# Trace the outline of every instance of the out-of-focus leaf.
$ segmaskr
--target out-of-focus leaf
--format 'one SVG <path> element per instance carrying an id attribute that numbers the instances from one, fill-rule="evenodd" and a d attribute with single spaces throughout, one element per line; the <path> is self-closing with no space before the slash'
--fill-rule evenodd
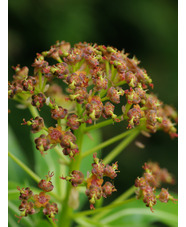
<path id="1" fill-rule="evenodd" d="M 11 214 L 8 214 L 8 226 L 11 227 L 17 227 L 21 226 L 19 225 L 18 224 L 15 219 L 16 218 L 13 218 Z"/>
<path id="2" fill-rule="evenodd" d="M 99 130 L 94 130 L 86 134 L 85 135 L 83 140 L 82 151 L 83 152 L 85 152 L 93 148 L 99 144 L 100 144 L 102 139 L 101 138 L 101 131 Z M 87 171 L 91 172 L 91 168 L 92 168 L 91 164 L 93 163 L 93 155 L 88 155 L 90 156 L 85 157 L 81 163 L 81 165 L 80 169 L 86 177 L 87 174 Z M 99 158 L 100 156 L 100 150 L 96 152 L 98 155 Z"/>
<path id="3" fill-rule="evenodd" d="M 12 222 L 12 219 L 17 221 L 19 220 L 15 218 L 15 215 L 18 215 L 19 217 L 20 213 L 20 212 L 18 208 L 18 205 L 10 201 L 8 203 L 9 213 L 10 217 L 11 215 L 11 219 L 10 219 Z M 33 227 L 34 225 L 34 224 L 31 218 L 29 217 L 24 217 L 26 218 L 22 218 L 21 223 L 24 223 L 24 226 Z M 12 227 L 15 227 L 13 226 L 9 225 Z"/>
<path id="4" fill-rule="evenodd" d="M 46 220 L 41 220 L 35 224 L 37 225 L 35 226 L 40 227 L 51 227 L 52 226 L 51 223 L 50 223 Z"/>
<path id="5" fill-rule="evenodd" d="M 28 187 L 28 185 L 26 184 L 20 184 L 16 182 L 12 181 L 9 181 L 8 184 L 8 200 L 12 200 L 10 201 L 14 200 L 20 202 L 19 197 L 20 193 L 17 189 L 17 185 L 18 186 L 21 188 L 25 187 L 24 188 Z M 35 193 L 33 194 L 41 192 L 42 191 L 38 188 L 34 188 L 36 187 L 31 186 L 31 190 Z"/>
<path id="6" fill-rule="evenodd" d="M 126 226 L 143 227 L 150 226 L 150 223 L 152 223 L 156 221 L 161 222 L 168 225 L 168 226 L 175 227 L 178 225 L 178 205 L 170 201 L 166 204 L 158 201 L 156 206 L 155 204 L 154 209 L 156 210 L 152 213 L 149 208 L 146 208 L 144 203 L 140 200 L 135 200 L 131 202 L 120 207 L 118 207 L 109 212 L 106 216 L 101 218 L 100 222 L 104 225 L 109 223 L 109 226 L 117 226 L 117 227 L 125 225 Z M 170 194 L 172 195 L 176 198 L 177 196 L 172 193 Z"/>
<path id="7" fill-rule="evenodd" d="M 27 162 L 23 152 L 20 147 L 12 130 L 10 126 L 8 128 L 8 147 L 9 151 L 23 162 L 26 164 Z M 8 176 L 9 180 L 12 180 L 23 183 L 24 179 L 25 179 L 29 176 L 12 160 L 9 156 L 8 161 Z"/>

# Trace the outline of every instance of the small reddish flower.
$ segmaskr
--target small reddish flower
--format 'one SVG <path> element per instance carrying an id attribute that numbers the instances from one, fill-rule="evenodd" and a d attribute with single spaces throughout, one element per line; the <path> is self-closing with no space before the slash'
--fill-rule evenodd
<path id="1" fill-rule="evenodd" d="M 66 110 L 68 109 L 64 109 L 64 108 L 60 106 L 57 106 L 53 109 L 51 109 L 51 117 L 56 120 L 60 119 L 64 119 L 66 116 L 68 111 Z"/>
<path id="2" fill-rule="evenodd" d="M 92 165 L 93 169 L 92 170 L 92 174 L 95 175 L 100 178 L 103 178 L 104 171 L 105 165 L 101 162 L 103 161 L 101 161 L 97 158 L 97 154 L 96 153 L 93 155 L 94 161 L 94 163 Z"/>
<path id="3" fill-rule="evenodd" d="M 103 117 L 107 119 L 107 118 L 112 117 L 114 119 L 118 116 L 115 114 L 114 113 L 115 106 L 111 103 L 110 102 L 106 102 L 104 106 L 103 107 L 103 112 L 102 113 Z"/>
<path id="4" fill-rule="evenodd" d="M 83 87 L 76 87 L 73 94 L 69 95 L 70 99 L 73 101 L 75 100 L 80 104 L 84 103 L 85 99 L 86 101 L 88 97 L 87 89 Z"/>
<path id="5" fill-rule="evenodd" d="M 38 93 L 37 95 L 33 95 L 32 98 L 32 104 L 31 102 L 32 105 L 37 107 L 38 109 L 42 108 L 44 104 L 46 101 L 45 97 L 43 93 Z"/>
<path id="6" fill-rule="evenodd" d="M 61 128 L 60 126 L 55 127 L 57 128 L 51 127 L 48 128 L 48 133 L 47 137 L 49 140 L 51 144 L 56 144 L 61 142 L 62 138 L 62 137 L 64 133 Z"/>
<path id="7" fill-rule="evenodd" d="M 22 188 L 22 190 L 18 185 L 17 189 L 21 192 L 20 193 L 19 199 L 22 200 L 27 200 L 33 196 L 33 194 L 32 189 L 31 191 L 29 187 L 24 188 L 26 189 Z"/>
<path id="8" fill-rule="evenodd" d="M 167 189 L 163 188 L 162 188 L 160 193 L 157 197 L 161 202 L 166 203 L 170 200 L 174 201 L 173 202 L 178 200 L 176 199 L 174 199 L 173 196 L 170 195 Z"/>
<path id="9" fill-rule="evenodd" d="M 102 104 L 101 100 L 99 96 L 92 96 L 94 97 L 90 97 L 87 104 L 86 103 L 86 107 L 87 115 L 93 120 L 99 119 L 101 117 L 103 106 L 103 102 Z"/>
<path id="10" fill-rule="evenodd" d="M 111 183 L 107 181 L 107 183 L 106 181 L 102 188 L 103 193 L 103 197 L 106 198 L 112 194 L 112 192 L 117 191 L 114 186 L 115 185 L 111 185 L 113 184 Z"/>
<path id="11" fill-rule="evenodd" d="M 48 192 L 52 191 L 54 187 L 52 184 L 51 179 L 54 175 L 53 171 L 50 175 L 50 173 L 49 171 L 47 177 L 46 175 L 46 180 L 42 179 L 38 184 L 38 187 L 42 189 L 43 191 Z"/>
<path id="12" fill-rule="evenodd" d="M 149 206 L 152 212 L 153 212 L 153 208 L 152 208 L 155 204 L 156 206 L 157 201 L 156 197 L 154 193 L 154 189 L 149 186 L 148 185 L 145 189 L 144 191 L 143 189 L 143 202 L 147 204 L 146 205 L 148 208 Z"/>
<path id="13" fill-rule="evenodd" d="M 120 103 L 120 96 L 123 96 L 125 92 L 120 88 L 117 89 L 113 87 L 110 87 L 107 92 L 107 96 L 109 97 L 110 101 L 117 104 Z"/>
<path id="14" fill-rule="evenodd" d="M 79 146 L 75 145 L 76 147 L 74 149 L 68 148 L 67 147 L 63 148 L 62 152 L 63 152 L 64 155 L 68 155 L 70 158 L 74 158 L 75 155 L 79 153 L 78 147 Z"/>
<path id="15" fill-rule="evenodd" d="M 86 73 L 82 71 L 83 72 L 79 71 L 75 71 L 77 72 L 72 74 L 68 76 L 67 76 L 66 80 L 69 85 L 69 88 L 73 90 L 77 87 L 85 87 L 85 89 L 88 85 L 88 81 L 90 80 L 86 77 Z"/>
<path id="16" fill-rule="evenodd" d="M 71 183 L 73 187 L 77 187 L 78 185 L 83 183 L 84 179 L 84 176 L 82 172 L 75 170 L 73 170 L 71 174 L 69 175 L 71 176 L 64 177 L 60 177 L 61 179 L 66 180 L 70 182 L 71 182 Z"/>
<path id="17" fill-rule="evenodd" d="M 133 87 L 137 86 L 138 82 L 138 80 L 134 73 L 133 73 L 129 71 L 129 73 L 128 71 L 125 75 L 125 79 L 126 81 L 129 85 L 129 86 Z"/>
<path id="18" fill-rule="evenodd" d="M 102 188 L 98 186 L 94 185 L 91 185 L 87 190 L 86 188 L 86 192 L 85 192 L 88 198 L 91 205 L 90 204 L 90 209 L 94 209 L 93 203 L 94 205 L 97 199 L 98 200 L 101 198 L 102 194 Z"/>
<path id="19" fill-rule="evenodd" d="M 37 53 L 37 57 L 35 59 L 34 64 L 33 62 L 32 67 L 36 68 L 35 69 L 35 71 L 37 71 L 41 69 L 46 67 L 47 65 L 48 67 L 48 62 L 44 60 L 44 58 L 41 54 Z"/>
<path id="20" fill-rule="evenodd" d="M 77 130 L 81 124 L 81 121 L 76 114 L 70 114 L 72 115 L 68 115 L 67 120 L 67 126 L 71 128 L 73 130 Z"/>
<path id="21" fill-rule="evenodd" d="M 28 77 L 28 73 L 29 71 L 28 67 L 25 66 L 21 68 L 19 64 L 15 67 L 13 65 L 12 67 L 15 71 L 15 75 L 13 75 L 14 80 L 23 80 L 27 78 Z"/>
<path id="22" fill-rule="evenodd" d="M 40 131 L 44 128 L 44 119 L 41 117 L 37 116 L 36 118 L 31 121 L 31 129 L 32 127 L 31 131 L 32 133 L 36 133 Z"/>
<path id="23" fill-rule="evenodd" d="M 35 87 L 37 83 L 36 79 L 33 77 L 29 76 L 28 78 L 22 81 L 23 90 L 25 91 L 29 91 L 33 93 L 33 92 L 35 89 Z"/>
<path id="24" fill-rule="evenodd" d="M 128 128 L 133 128 L 135 124 L 136 125 L 139 125 L 141 117 L 142 118 L 144 114 L 144 113 L 141 109 L 139 105 L 134 105 L 134 107 L 127 112 L 128 119 L 129 125 L 128 123 Z"/>
<path id="25" fill-rule="evenodd" d="M 50 147 L 50 140 L 45 136 L 47 135 L 41 134 L 43 135 L 39 135 L 41 136 L 35 139 L 36 148 L 42 153 L 40 154 L 44 154 L 44 151 L 47 151 Z"/>
<path id="26" fill-rule="evenodd" d="M 125 93 L 126 94 L 127 102 L 130 104 L 136 104 L 140 103 L 141 99 L 139 95 L 137 95 L 139 94 L 135 92 L 135 89 L 134 91 L 131 87 L 130 90 L 126 90 Z"/>
<path id="27" fill-rule="evenodd" d="M 103 183 L 103 179 L 102 178 L 98 178 L 96 175 L 92 174 L 93 175 L 88 178 L 87 179 L 87 187 L 88 189 L 92 186 L 91 185 L 99 186 L 100 188 Z"/>
<path id="28" fill-rule="evenodd" d="M 44 209 L 43 210 L 44 215 L 47 215 L 50 219 L 51 217 L 54 223 L 55 221 L 55 216 L 58 212 L 58 208 L 56 203 L 51 203 L 53 204 L 47 203 Z"/>
<path id="29" fill-rule="evenodd" d="M 50 196 L 45 194 L 45 192 L 40 192 L 38 196 L 38 194 L 34 195 L 34 197 L 33 197 L 35 201 L 35 206 L 39 208 L 41 207 L 45 207 L 48 202 L 49 202 L 50 198 Z"/>
<path id="30" fill-rule="evenodd" d="M 60 145 L 64 148 L 68 148 L 75 149 L 77 148 L 77 145 L 75 143 L 76 139 L 75 135 L 71 132 L 69 131 L 65 131 L 67 132 L 64 132 L 62 136 Z"/>
<path id="31" fill-rule="evenodd" d="M 113 166 L 111 166 L 107 164 L 105 168 L 104 169 L 104 175 L 112 179 L 113 179 L 117 176 L 117 172 L 120 172 L 116 170 L 118 170 L 118 166 L 117 162 L 115 163 L 111 165 Z"/>

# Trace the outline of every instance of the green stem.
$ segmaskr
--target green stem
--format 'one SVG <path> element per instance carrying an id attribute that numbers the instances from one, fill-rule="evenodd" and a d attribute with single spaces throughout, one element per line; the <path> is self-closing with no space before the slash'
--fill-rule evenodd
<path id="1" fill-rule="evenodd" d="M 31 114 L 34 118 L 41 115 L 39 113 L 37 109 L 37 108 L 31 105 L 29 105 L 28 108 Z"/>
<path id="2" fill-rule="evenodd" d="M 59 217 L 59 226 L 68 227 L 69 227 L 72 221 L 72 218 L 73 208 L 69 206 L 69 200 L 71 192 L 72 186 L 70 183 L 68 183 L 67 188 L 67 193 L 65 198 L 63 202 L 63 208 L 61 213 Z M 72 161 L 69 167 L 69 172 L 71 172 L 74 170 L 78 170 L 80 166 L 81 156 L 82 150 L 83 134 L 84 136 L 83 130 L 85 126 L 85 124 L 82 124 L 79 128 L 79 129 L 75 131 L 76 139 L 76 143 L 78 146 L 79 151 L 80 151 L 78 155 L 75 160 Z M 81 110 L 78 105 L 77 108 L 79 114 Z"/>
<path id="3" fill-rule="evenodd" d="M 47 78 L 45 76 L 44 79 L 41 91 L 44 92 L 45 87 L 47 82 Z"/>
<path id="4" fill-rule="evenodd" d="M 29 176 L 37 182 L 37 183 L 41 180 L 39 176 L 37 175 L 28 167 L 21 161 L 10 152 L 8 152 L 8 156 L 22 168 Z"/>
<path id="5" fill-rule="evenodd" d="M 106 164 L 110 163 L 113 159 L 123 151 L 135 138 L 140 132 L 141 131 L 137 128 L 134 128 L 136 129 L 132 131 L 131 135 L 130 135 L 124 140 L 114 149 L 103 159 L 103 163 Z"/>
<path id="6" fill-rule="evenodd" d="M 134 200 L 135 196 L 132 200 L 125 200 L 127 199 L 132 195 L 135 193 L 136 188 L 137 187 L 133 186 L 131 187 L 116 199 L 109 205 L 115 205 L 122 201 L 129 201 L 129 202 L 133 200 Z M 109 211 L 110 210 L 106 210 L 94 216 L 95 219 L 99 219 L 105 216 Z"/>
<path id="7" fill-rule="evenodd" d="M 109 63 L 107 60 L 105 61 L 106 73 L 107 77 L 109 77 L 109 72 L 110 68 Z"/>
<path id="8" fill-rule="evenodd" d="M 38 183 L 40 182 L 41 178 L 36 174 L 28 167 L 20 160 L 16 157 L 10 152 L 8 152 L 8 156 L 23 169 L 30 177 Z M 52 192 L 50 192 L 51 195 L 59 201 L 61 201 L 61 198 L 59 196 Z"/>
<path id="9" fill-rule="evenodd" d="M 81 155 L 81 158 L 84 158 L 89 155 L 95 152 L 96 151 L 108 146 L 113 143 L 114 143 L 119 140 L 125 137 L 133 131 L 135 129 L 133 129 L 126 131 L 123 133 L 121 133 L 121 134 L 114 137 L 106 141 L 91 149 L 85 152 Z"/>
<path id="10" fill-rule="evenodd" d="M 62 153 L 62 147 L 61 149 L 57 146 L 56 146 L 53 148 L 61 158 L 63 161 L 65 165 L 69 165 L 70 164 L 70 160 Z"/>
<path id="11" fill-rule="evenodd" d="M 39 89 L 41 92 L 42 88 L 42 74 L 41 70 L 38 71 L 39 79 Z"/>
<path id="12" fill-rule="evenodd" d="M 113 119 L 109 119 L 104 121 L 103 121 L 94 125 L 87 127 L 84 129 L 84 132 L 88 132 L 88 131 L 101 128 L 111 124 L 115 124 L 114 123 Z M 122 115 L 121 115 L 117 117 L 119 118 L 120 119 Z"/>
<path id="13" fill-rule="evenodd" d="M 112 83 L 113 82 L 117 73 L 117 71 L 114 67 L 114 65 L 111 65 L 111 76 L 112 74 L 111 79 Z"/>
<path id="14" fill-rule="evenodd" d="M 116 203 L 120 201 L 125 200 L 135 193 L 136 189 L 136 187 L 135 186 L 131 186 L 131 187 L 116 199 L 111 203 Z"/>
<path id="15" fill-rule="evenodd" d="M 103 102 L 107 100 L 108 100 L 110 99 L 106 96 L 102 98 L 101 101 Z"/>
<path id="16" fill-rule="evenodd" d="M 110 204 L 110 205 L 104 207 L 98 208 L 94 210 L 88 210 L 80 212 L 73 214 L 73 218 L 75 218 L 81 216 L 92 215 L 98 213 L 103 214 L 101 213 L 105 211 L 106 213 L 110 211 L 110 209 L 112 209 L 116 207 L 118 207 L 122 205 L 130 202 L 134 200 L 135 198 L 136 200 L 135 196 L 134 198 L 120 202 Z M 94 216 L 94 218 L 96 217 L 98 216 Z M 96 219 L 98 219 L 97 217 Z"/>
<path id="17" fill-rule="evenodd" d="M 127 83 L 126 81 L 121 81 L 117 83 L 116 82 L 115 86 L 119 86 L 123 85 Z"/>

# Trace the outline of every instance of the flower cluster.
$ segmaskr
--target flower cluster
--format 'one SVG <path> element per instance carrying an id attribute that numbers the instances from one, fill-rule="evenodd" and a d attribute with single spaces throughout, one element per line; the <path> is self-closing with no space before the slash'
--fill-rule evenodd
<path id="1" fill-rule="evenodd" d="M 62 179 L 71 182 L 72 186 L 75 187 L 82 184 L 86 185 L 86 189 L 85 193 L 87 196 L 89 200 L 90 204 L 90 209 L 94 209 L 94 205 L 96 202 L 96 200 L 98 200 L 102 197 L 106 198 L 112 194 L 112 192 L 116 191 L 115 186 L 109 181 L 104 182 L 104 176 L 113 180 L 117 175 L 118 169 L 118 164 L 116 163 L 112 164 L 112 166 L 107 164 L 107 165 L 103 164 L 102 161 L 97 158 L 96 152 L 93 156 L 94 161 L 92 165 L 92 170 L 90 174 L 89 173 L 87 179 L 85 179 L 83 173 L 79 171 L 73 170 L 69 176 L 63 177 L 59 177 Z"/>
<path id="2" fill-rule="evenodd" d="M 54 187 L 52 184 L 51 179 L 54 174 L 49 172 L 48 173 L 47 177 L 46 175 L 46 180 L 42 179 L 38 184 L 38 187 L 43 191 L 38 194 L 34 194 L 30 188 L 29 187 L 25 188 L 23 188 L 17 187 L 17 188 L 20 192 L 19 200 L 20 198 L 21 202 L 21 205 L 20 203 L 19 210 L 21 211 L 20 216 L 16 216 L 19 218 L 19 222 L 23 217 L 36 213 L 36 210 L 43 208 L 43 214 L 49 217 L 50 219 L 51 217 L 54 223 L 56 221 L 55 216 L 58 212 L 58 208 L 56 203 L 50 203 L 50 196 L 45 192 L 49 192 L 52 191 Z"/>
<path id="3" fill-rule="evenodd" d="M 71 47 L 70 43 L 63 41 L 61 42 L 57 41 L 55 45 L 51 46 L 50 50 L 37 54 L 33 64 L 33 75 L 30 75 L 29 70 L 26 66 L 21 68 L 19 64 L 13 68 L 15 72 L 12 81 L 8 83 L 8 92 L 9 98 L 21 103 L 22 107 L 28 107 L 33 116 L 27 122 L 24 118 L 22 125 L 30 125 L 32 133 L 39 133 L 35 139 L 35 143 L 36 149 L 40 151 L 41 155 L 46 155 L 49 149 L 61 150 L 61 156 L 66 160 L 65 165 L 67 165 L 71 162 L 79 162 L 81 158 L 74 160 L 76 155 L 82 152 L 82 147 L 83 135 L 99 121 L 107 121 L 105 125 L 112 123 L 123 122 L 125 119 L 128 123 L 127 130 L 136 127 L 147 134 L 154 133 L 158 130 L 162 130 L 170 135 L 172 138 L 177 137 L 177 130 L 175 126 L 177 122 L 177 113 L 171 106 L 165 105 L 150 91 L 153 89 L 153 84 L 145 69 L 140 68 L 139 62 L 135 57 L 129 58 L 128 54 L 113 47 L 87 43 L 78 43 Z M 94 161 L 91 172 L 85 179 L 83 174 L 77 169 L 70 172 L 69 176 L 60 178 L 69 181 L 74 188 L 82 184 L 86 185 L 86 194 L 89 200 L 91 209 L 94 209 L 94 204 L 102 197 L 108 197 L 116 190 L 111 180 L 104 182 L 105 178 L 113 180 L 117 176 L 118 168 L 117 162 L 111 165 L 106 165 L 94 155 Z M 161 170 L 157 164 L 147 163 L 149 164 L 144 166 L 145 172 L 143 177 L 137 179 L 135 184 L 138 189 L 138 197 L 142 197 L 147 206 L 151 208 L 155 205 L 157 199 L 164 202 L 170 200 L 174 200 L 164 188 L 158 196 L 155 195 L 155 189 L 160 186 L 161 182 L 173 183 L 173 178 L 165 169 Z M 43 213 L 54 220 L 55 215 L 58 211 L 56 203 L 49 203 L 51 197 L 45 193 L 52 191 L 54 187 L 51 181 L 53 174 L 48 173 L 46 180 L 41 180 L 38 186 L 43 191 L 39 194 L 33 195 L 32 191 L 28 188 L 20 190 L 20 198 L 22 202 L 20 209 L 22 212 L 20 218 L 29 214 L 35 213 L 35 209 L 43 208 Z M 43 111 L 49 111 L 52 121 L 56 123 L 48 126 L 42 116 Z M 48 61 L 48 57 L 56 61 Z M 68 155 L 71 159 L 65 157 L 62 155 Z"/>
<path id="4" fill-rule="evenodd" d="M 157 163 L 154 163 L 150 162 L 144 164 L 143 168 L 145 171 L 143 175 L 143 177 L 138 177 L 135 182 L 135 187 L 137 187 L 137 192 L 136 190 L 137 198 L 142 198 L 147 207 L 150 207 L 151 211 L 153 211 L 153 206 L 157 204 L 157 199 L 162 202 L 166 204 L 169 200 L 173 201 L 177 201 L 168 193 L 168 190 L 164 188 L 161 188 L 161 192 L 157 195 L 155 194 L 156 190 L 156 188 L 160 188 L 162 183 L 167 183 L 172 184 L 174 183 L 174 179 L 171 174 L 166 170 L 168 169 L 161 169 Z"/>
<path id="5" fill-rule="evenodd" d="M 126 120 L 128 121 L 128 128 L 130 129 L 138 125 L 145 130 L 153 133 L 159 130 L 163 130 L 173 138 L 177 136 L 175 125 L 177 121 L 177 112 L 171 107 L 163 104 L 155 95 L 146 92 L 153 87 L 152 81 L 145 70 L 139 67 L 139 61 L 134 57 L 129 59 L 128 54 L 109 46 L 85 43 L 78 43 L 71 47 L 70 43 L 63 41 L 61 42 L 57 41 L 55 45 L 51 46 L 50 50 L 37 55 L 32 65 L 35 73 L 30 77 L 29 70 L 26 66 L 22 68 L 18 65 L 14 67 L 15 73 L 13 77 L 13 81 L 9 83 L 9 97 L 19 101 L 26 106 L 30 105 L 35 106 L 38 110 L 42 110 L 43 106 L 46 105 L 50 107 L 51 117 L 57 121 L 57 128 L 51 127 L 47 128 L 44 124 L 44 120 L 38 116 L 33 120 L 24 123 L 31 126 L 33 134 L 44 129 L 46 131 L 35 140 L 36 147 L 42 154 L 55 145 L 60 144 L 63 149 L 63 153 L 73 158 L 78 151 L 74 131 L 79 129 L 82 124 L 91 124 L 103 117 L 106 119 L 111 118 L 115 122 Z M 66 95 L 63 93 L 61 87 L 56 83 L 56 79 L 63 81 L 66 86 Z M 114 112 L 116 105 L 122 103 L 122 108 L 121 115 L 117 116 Z M 56 64 L 50 65 L 46 58 L 52 58 L 58 62 Z"/>

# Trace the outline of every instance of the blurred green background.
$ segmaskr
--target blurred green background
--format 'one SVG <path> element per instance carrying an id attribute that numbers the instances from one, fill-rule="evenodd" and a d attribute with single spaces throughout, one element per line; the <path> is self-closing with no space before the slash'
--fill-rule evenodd
<path id="1" fill-rule="evenodd" d="M 177 107 L 178 97 L 178 49 L 177 31 L 178 29 L 178 4 L 176 0 L 133 0 L 129 1 L 121 0 L 110 0 L 104 1 L 92 0 L 60 0 L 9 0 L 9 80 L 11 80 L 13 72 L 11 65 L 15 66 L 18 64 L 30 66 L 34 60 L 36 52 L 47 50 L 58 40 L 64 40 L 73 44 L 82 41 L 107 45 L 111 45 L 119 49 L 125 49 L 131 56 L 135 55 L 141 62 L 141 66 L 145 68 L 152 79 L 154 83 L 154 91 L 160 99 L 166 103 Z M 115 182 L 118 192 L 122 192 L 133 184 L 136 177 L 141 175 L 142 171 L 141 167 L 144 162 L 149 160 L 159 162 L 160 166 L 165 167 L 177 177 L 177 169 L 178 165 L 177 156 L 177 139 L 171 140 L 168 135 L 161 132 L 159 132 L 150 138 L 140 136 L 137 140 L 145 144 L 145 149 L 137 148 L 134 144 L 129 146 L 118 158 L 120 172 Z M 34 168 L 34 164 L 33 153 L 29 134 L 30 132 L 28 127 L 20 125 L 23 118 L 27 119 L 31 118 L 27 110 L 19 110 L 15 108 L 15 103 L 10 100 L 9 105 L 11 112 L 9 115 L 9 123 L 13 131 L 16 135 L 19 145 L 24 151 L 31 168 Z M 115 126 L 109 126 L 103 129 L 103 141 L 123 131 L 126 130 L 126 126 L 122 123 Z M 104 150 L 103 155 L 115 146 L 114 145 Z M 177 192 L 177 185 L 169 188 Z M 111 199 L 117 194 L 116 192 Z"/>

